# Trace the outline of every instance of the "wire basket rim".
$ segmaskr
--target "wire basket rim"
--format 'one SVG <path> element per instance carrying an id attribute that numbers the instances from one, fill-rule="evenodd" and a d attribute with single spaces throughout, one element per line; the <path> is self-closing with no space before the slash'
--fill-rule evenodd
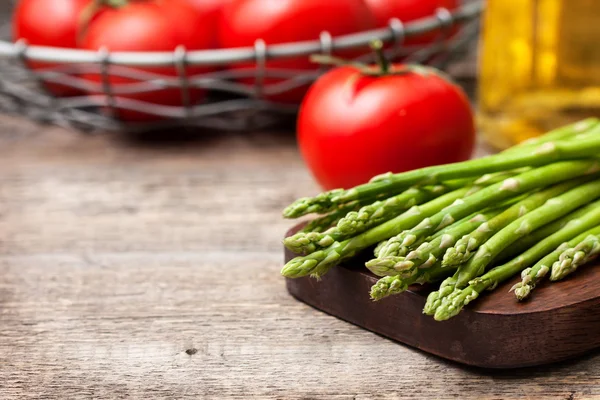
<path id="1" fill-rule="evenodd" d="M 148 52 L 109 52 L 106 48 L 99 51 L 28 45 L 23 39 L 16 42 L 0 41 L 0 57 L 19 58 L 30 61 L 52 63 L 80 64 L 87 63 L 108 63 L 112 65 L 156 67 L 173 66 L 174 57 L 181 57 L 183 52 L 186 65 L 197 66 L 217 66 L 253 61 L 260 57 L 267 59 L 298 57 L 328 51 L 367 47 L 375 38 L 387 42 L 394 42 L 401 46 L 404 39 L 420 35 L 435 29 L 449 29 L 458 23 L 470 20 L 479 16 L 484 8 L 484 0 L 479 0 L 464 5 L 453 11 L 440 7 L 434 15 L 409 22 L 405 24 L 398 19 L 392 19 L 387 27 L 333 37 L 324 31 L 320 38 L 316 40 L 274 44 L 266 46 L 260 38 L 254 46 L 235 48 L 195 50 L 188 51 L 182 47 L 174 51 Z"/>

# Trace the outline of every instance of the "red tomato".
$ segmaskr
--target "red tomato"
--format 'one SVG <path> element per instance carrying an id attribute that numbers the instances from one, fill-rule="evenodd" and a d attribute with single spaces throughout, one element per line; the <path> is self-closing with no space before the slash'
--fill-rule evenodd
<path id="1" fill-rule="evenodd" d="M 113 52 L 130 51 L 150 52 L 155 51 L 172 51 L 181 45 L 188 50 L 211 49 L 215 40 L 214 34 L 209 25 L 202 23 L 203 16 L 198 14 L 185 0 L 151 0 L 140 2 L 131 2 L 121 8 L 105 8 L 90 22 L 81 42 L 81 48 L 91 50 L 106 49 Z M 174 106 L 182 106 L 182 98 L 180 89 L 159 89 L 152 92 L 118 95 L 119 98 L 137 100 L 159 105 Z M 126 120 L 138 120 L 155 119 L 149 115 L 135 111 L 119 111 L 119 118 Z M 163 67 L 161 68 L 144 68 L 143 71 L 156 73 L 166 76 L 178 76 L 175 67 Z M 114 76 L 110 76 L 110 82 L 115 85 L 139 82 L 133 79 Z M 191 90 L 191 102 L 197 102 L 202 99 L 204 92 L 200 90 Z M 188 76 L 208 71 L 209 69 L 201 67 L 187 67 Z M 89 80 L 100 82 L 99 74 L 85 76 Z"/>
<path id="2" fill-rule="evenodd" d="M 221 17 L 222 12 L 225 6 L 234 1 L 235 0 L 187 0 L 191 5 L 195 7 L 198 13 L 203 16 L 203 23 L 211 25 L 211 29 L 216 32 L 218 28 L 219 21 Z"/>
<path id="3" fill-rule="evenodd" d="M 371 14 L 362 0 L 235 0 L 224 9 L 219 32 L 221 47 L 230 48 L 253 46 L 257 39 L 263 39 L 267 45 L 318 39 L 322 31 L 327 31 L 333 36 L 337 36 L 374 28 L 375 23 Z M 310 62 L 308 56 L 267 62 L 267 68 L 294 70 L 316 70 L 319 66 Z M 298 104 L 307 90 L 306 85 L 301 88 L 276 95 L 268 96 L 272 100 Z M 238 64 L 230 69 L 238 70 L 254 70 L 255 64 Z M 282 79 L 271 78 L 264 81 L 269 84 L 282 82 Z M 254 79 L 243 79 L 244 83 L 254 84 Z"/>
<path id="4" fill-rule="evenodd" d="M 460 0 L 364 0 L 369 7 L 376 18 L 378 27 L 384 27 L 388 25 L 390 19 L 397 18 L 406 23 L 406 22 L 428 17 L 433 16 L 438 8 L 445 8 L 449 10 L 456 9 L 460 4 Z M 436 33 L 432 33 L 408 39 L 405 43 L 409 45 L 424 44 L 432 42 L 436 37 Z"/>
<path id="5" fill-rule="evenodd" d="M 16 7 L 13 19 L 13 40 L 25 39 L 29 45 L 34 45 L 67 48 L 75 48 L 77 44 L 77 34 L 79 19 L 82 12 L 93 0 L 20 0 Z M 47 83 L 46 88 L 52 93 L 58 96 L 64 96 L 78 94 L 78 90 L 54 83 Z M 35 70 L 54 67 L 57 65 L 37 62 L 27 62 L 28 67 Z"/>
<path id="6" fill-rule="evenodd" d="M 474 147 L 475 135 L 474 121 L 468 99 L 460 88 L 436 74 L 411 72 L 378 77 L 365 75 L 362 71 L 351 67 L 343 67 L 332 70 L 320 78 L 310 89 L 301 107 L 298 122 L 298 139 L 301 152 L 313 174 L 324 189 L 349 188 L 368 181 L 373 176 L 391 171 L 396 173 L 428 166 L 468 160 Z M 404 67 L 396 65 L 395 71 Z"/>

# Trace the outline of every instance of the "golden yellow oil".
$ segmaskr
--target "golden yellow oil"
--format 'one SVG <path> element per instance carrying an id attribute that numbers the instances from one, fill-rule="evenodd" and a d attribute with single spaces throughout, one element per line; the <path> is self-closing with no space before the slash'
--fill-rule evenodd
<path id="1" fill-rule="evenodd" d="M 483 25 L 480 54 L 478 121 L 481 130 L 490 144 L 498 148 L 505 148 L 559 126 L 590 116 L 600 116 L 600 0 L 488 0 Z"/>

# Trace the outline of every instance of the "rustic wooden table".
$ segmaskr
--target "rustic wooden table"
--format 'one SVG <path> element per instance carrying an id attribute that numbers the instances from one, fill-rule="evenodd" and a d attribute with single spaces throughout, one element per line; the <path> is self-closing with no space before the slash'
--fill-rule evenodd
<path id="1" fill-rule="evenodd" d="M 315 398 L 368 399 L 376 398 L 571 399 L 600 398 L 600 353 L 557 365 L 516 371 L 483 371 L 456 365 L 393 342 L 316 311 L 288 296 L 279 273 L 282 262 L 281 237 L 290 224 L 280 218 L 280 209 L 295 198 L 318 190 L 302 165 L 291 133 L 200 134 L 192 141 L 141 140 L 120 135 L 85 135 L 59 128 L 38 126 L 25 120 L 3 116 L 0 124 L 0 399 L 157 398 Z"/>

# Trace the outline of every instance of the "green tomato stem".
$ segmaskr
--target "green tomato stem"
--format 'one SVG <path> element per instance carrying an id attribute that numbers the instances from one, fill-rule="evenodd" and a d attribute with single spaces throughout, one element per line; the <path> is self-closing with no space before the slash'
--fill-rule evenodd
<path id="1" fill-rule="evenodd" d="M 386 57 L 383 50 L 384 46 L 382 40 L 376 40 L 371 43 L 371 48 L 375 53 L 377 58 L 377 62 L 379 67 L 381 71 L 380 71 L 382 75 L 387 75 L 390 70 L 390 62 Z"/>

